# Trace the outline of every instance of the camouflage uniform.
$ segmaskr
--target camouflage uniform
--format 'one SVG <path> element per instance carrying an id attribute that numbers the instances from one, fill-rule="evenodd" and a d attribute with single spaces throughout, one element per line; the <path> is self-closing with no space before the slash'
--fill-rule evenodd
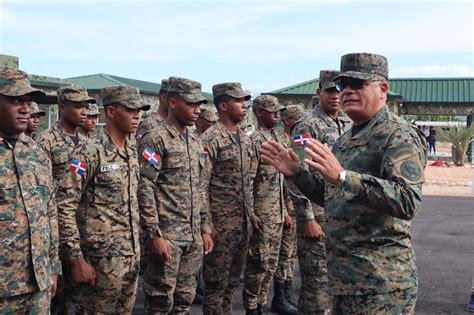
<path id="1" fill-rule="evenodd" d="M 51 164 L 44 152 L 38 147 L 32 139 L 21 133 L 14 144 L 11 140 L 0 137 L 0 280 L 0 314 L 30 313 L 37 314 L 49 314 L 50 302 L 50 290 L 52 283 L 52 275 L 58 275 L 62 272 L 58 257 L 58 232 L 56 206 L 52 197 L 52 189 Z M 5 68 L 0 68 L 0 94 L 10 96 L 20 96 L 25 95 L 44 96 L 44 93 L 31 87 L 26 72 Z"/>
<path id="2" fill-rule="evenodd" d="M 333 313 L 338 314 L 373 314 L 378 313 L 413 314 L 416 297 L 417 279 L 415 261 L 409 232 L 411 220 L 421 205 L 421 187 L 424 179 L 423 172 L 426 161 L 426 140 L 417 130 L 389 111 L 385 105 L 355 136 L 348 132 L 342 135 L 335 143 L 332 150 L 338 160 L 346 171 L 345 180 L 336 185 L 326 183 L 317 173 L 303 170 L 291 178 L 304 194 L 320 205 L 324 204 L 326 213 L 326 239 L 330 292 L 334 296 Z M 388 77 L 387 63 L 385 57 L 369 54 L 351 54 L 342 57 L 341 65 L 342 77 L 360 78 L 366 80 L 376 75 Z"/>
<path id="3" fill-rule="evenodd" d="M 297 211 L 298 259 L 300 267 L 302 282 L 299 300 L 299 310 L 300 314 L 314 314 L 316 311 L 322 313 L 330 308 L 330 299 L 327 293 L 327 278 L 326 251 L 324 241 L 313 238 L 308 238 L 304 237 L 304 224 L 309 221 L 314 220 L 322 227 L 324 232 L 326 219 L 323 207 L 313 203 L 308 205 L 309 201 L 301 201 L 302 205 L 306 204 L 306 206 L 296 208 L 302 211 Z M 331 148 L 342 133 L 346 131 L 349 124 L 344 120 L 340 120 L 338 116 L 335 121 L 316 105 L 313 110 L 312 114 L 303 118 L 294 125 L 292 131 L 292 136 L 296 137 L 299 135 L 308 134 L 311 138 L 316 139 L 322 143 L 326 144 Z M 332 79 L 340 73 L 337 71 L 321 70 L 319 80 L 322 90 L 336 87 Z M 292 147 L 302 160 L 308 156 L 303 150 L 305 145 L 295 145 L 294 140 Z M 300 195 L 299 198 L 306 198 Z"/>
<path id="4" fill-rule="evenodd" d="M 89 104 L 89 106 L 87 112 L 87 116 L 96 116 L 96 120 L 97 118 L 97 117 L 101 116 L 101 114 L 97 105 L 98 104 Z M 81 127 L 77 129 L 79 133 L 83 135 L 87 138 L 89 139 L 94 137 L 98 132 L 99 129 L 97 128 L 89 132 L 88 132 L 84 129 Z"/>
<path id="5" fill-rule="evenodd" d="M 164 118 L 156 112 L 154 113 L 153 113 L 148 117 L 141 121 L 135 133 L 136 140 L 139 141 L 149 132 L 163 123 L 166 119 L 167 118 Z M 166 93 L 168 89 L 168 79 L 163 79 L 161 83 L 160 93 Z M 160 106 L 162 106 L 161 103 Z"/>
<path id="6" fill-rule="evenodd" d="M 213 251 L 204 257 L 203 275 L 205 283 L 204 314 L 231 314 L 233 293 L 238 284 L 245 262 L 251 225 L 250 216 L 252 212 L 253 200 L 251 170 L 251 160 L 255 157 L 251 142 L 247 134 L 238 129 L 235 136 L 219 121 L 200 136 L 206 151 L 203 161 L 204 165 L 202 182 L 203 188 L 204 205 L 211 217 L 213 227 L 219 232 Z M 213 86 L 214 98 L 224 94 L 237 98 L 250 98 L 248 94 L 243 91 L 239 83 L 226 83 Z"/>
<path id="7" fill-rule="evenodd" d="M 40 109 L 37 103 L 35 102 L 31 102 L 30 108 L 31 114 L 31 116 L 38 115 L 36 116 L 44 117 L 46 114 L 46 112 Z M 36 140 L 37 136 L 37 134 L 33 132 L 30 136 L 33 140 Z"/>
<path id="8" fill-rule="evenodd" d="M 200 169 L 199 158 L 203 151 L 200 140 L 187 128 L 185 134 L 182 134 L 172 125 L 166 121 L 148 133 L 141 141 L 140 168 L 141 178 L 139 186 L 139 201 L 142 226 L 149 239 L 161 237 L 167 241 L 171 248 L 171 258 L 165 261 L 151 252 L 144 271 L 145 313 L 164 314 L 171 312 L 178 314 L 189 313 L 197 285 L 196 275 L 201 265 L 203 254 L 203 245 L 200 233 L 211 233 L 207 215 L 203 213 L 202 200 L 200 192 Z M 188 103 L 207 102 L 201 91 L 201 84 L 195 81 L 170 76 L 168 91 L 179 93 Z"/>
<path id="9" fill-rule="evenodd" d="M 131 313 L 135 300 L 138 281 L 140 246 L 138 238 L 139 234 L 139 219 L 137 193 L 139 174 L 138 158 L 135 146 L 127 139 L 124 151 L 117 148 L 107 130 L 102 130 L 97 137 L 78 147 L 72 152 L 68 170 L 60 182 L 58 189 L 57 196 L 61 244 L 65 250 L 66 259 L 71 260 L 83 257 L 97 272 L 96 286 L 82 285 L 81 289 L 80 306 L 81 312 L 90 313 L 100 312 L 109 313 Z M 105 105 L 117 103 L 132 109 L 146 109 L 150 106 L 141 106 L 137 89 L 121 86 L 102 88 L 101 93 L 102 103 Z"/>
<path id="10" fill-rule="evenodd" d="M 293 210 L 293 206 L 289 196 L 283 185 L 284 176 L 271 165 L 261 160 L 259 152 L 263 143 L 269 140 L 273 140 L 282 143 L 282 137 L 277 135 L 275 130 L 268 131 L 260 126 L 252 133 L 251 138 L 255 155 L 254 163 L 256 170 L 253 188 L 254 203 L 253 207 L 254 213 L 261 221 L 262 225 L 260 229 L 254 229 L 250 241 L 244 277 L 243 301 L 246 309 L 257 309 L 257 304 L 262 305 L 267 304 L 267 294 L 277 268 L 284 219 L 287 214 L 287 209 Z M 253 111 L 264 110 L 274 113 L 286 109 L 279 105 L 277 98 L 269 95 L 264 95 L 256 98 L 253 103 Z"/>

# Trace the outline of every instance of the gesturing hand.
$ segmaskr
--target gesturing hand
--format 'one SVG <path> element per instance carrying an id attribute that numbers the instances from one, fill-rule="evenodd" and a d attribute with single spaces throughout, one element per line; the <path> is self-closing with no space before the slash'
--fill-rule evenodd
<path id="1" fill-rule="evenodd" d="M 326 181 L 333 184 L 337 184 L 339 177 L 339 175 L 344 169 L 334 155 L 330 150 L 327 145 L 311 138 L 307 143 L 306 149 L 304 149 L 311 159 L 305 159 L 304 162 L 310 167 L 314 169 L 320 173 Z"/>
<path id="2" fill-rule="evenodd" d="M 287 176 L 291 176 L 295 174 L 298 170 L 300 166 L 300 159 L 293 150 L 284 148 L 282 145 L 272 140 L 263 143 L 260 151 L 261 157 L 264 161 L 274 166 L 280 172 Z"/>

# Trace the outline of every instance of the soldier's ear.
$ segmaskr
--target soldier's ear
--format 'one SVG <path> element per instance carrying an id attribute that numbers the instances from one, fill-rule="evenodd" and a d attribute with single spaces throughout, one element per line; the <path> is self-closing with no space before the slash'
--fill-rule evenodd
<path id="1" fill-rule="evenodd" d="M 225 102 L 221 102 L 218 104 L 218 108 L 222 111 L 227 111 L 227 103 Z"/>

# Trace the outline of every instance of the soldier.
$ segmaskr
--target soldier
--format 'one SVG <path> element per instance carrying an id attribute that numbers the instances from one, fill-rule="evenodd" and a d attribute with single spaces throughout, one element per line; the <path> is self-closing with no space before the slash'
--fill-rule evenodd
<path id="1" fill-rule="evenodd" d="M 285 217 L 292 225 L 291 218 L 287 217 L 287 210 L 293 212 L 293 207 L 289 195 L 283 185 L 284 178 L 274 167 L 260 159 L 259 151 L 262 143 L 271 139 L 277 142 L 282 142 L 282 137 L 276 134 L 274 128 L 279 122 L 280 114 L 285 108 L 281 107 L 276 97 L 268 95 L 261 95 L 254 100 L 252 105 L 259 127 L 252 133 L 251 138 L 255 155 L 256 174 L 253 187 L 253 196 L 254 202 L 251 220 L 254 229 L 250 241 L 244 277 L 243 302 L 246 309 L 246 314 L 262 314 L 262 308 L 267 302 L 267 294 L 275 272 L 277 268 L 280 245 Z M 277 312 L 287 314 L 297 314 L 297 309 L 288 302 L 284 295 L 284 282 L 275 282 L 275 293 L 278 297 L 279 304 L 274 306 Z"/>
<path id="2" fill-rule="evenodd" d="M 212 234 L 215 246 L 212 253 L 204 257 L 203 275 L 205 283 L 204 314 L 231 314 L 233 293 L 239 282 L 245 261 L 251 225 L 250 218 L 252 211 L 253 202 L 251 168 L 251 160 L 254 154 L 249 137 L 238 128 L 238 124 L 245 118 L 247 108 L 246 101 L 250 99 L 250 95 L 243 91 L 240 83 L 221 83 L 213 86 L 214 103 L 217 108 L 219 118 L 218 122 L 201 135 L 204 147 L 204 165 L 202 182 L 204 203 L 207 212 L 211 214 Z"/>
<path id="3" fill-rule="evenodd" d="M 215 112 L 205 108 L 201 108 L 199 116 L 195 123 L 196 129 L 197 134 L 200 135 L 205 131 L 208 129 L 218 121 L 218 118 Z"/>
<path id="4" fill-rule="evenodd" d="M 287 225 L 286 223 L 283 228 L 283 233 L 281 243 L 277 270 L 274 277 L 276 283 L 284 283 L 284 295 L 287 301 L 292 305 L 296 307 L 298 302 L 293 301 L 292 294 L 292 281 L 294 273 L 294 265 L 297 255 L 297 249 L 296 224 Z M 291 146 L 290 135 L 291 137 L 291 130 L 295 123 L 303 117 L 305 113 L 304 109 L 304 105 L 300 103 L 300 104 L 286 106 L 286 110 L 281 112 L 281 117 L 284 127 L 284 142 L 289 146 Z M 298 190 L 291 183 L 285 180 L 285 185 L 290 195 L 293 205 L 293 209 L 311 206 L 310 202 L 305 198 L 304 199 L 298 197 L 299 195 Z M 272 301 L 272 309 L 277 309 L 277 305 L 280 303 L 276 294 Z M 288 214 L 291 218 L 293 222 L 296 222 L 296 216 L 295 211 L 288 211 Z M 305 210 L 298 209 L 298 212 Z"/>
<path id="5" fill-rule="evenodd" d="M 94 133 L 98 120 L 98 119 L 101 114 L 96 104 L 92 103 L 93 104 L 89 104 L 87 112 L 87 117 L 83 124 L 83 125 L 78 128 L 79 133 L 83 134 L 86 138 L 90 139 Z"/>
<path id="6" fill-rule="evenodd" d="M 150 131 L 155 128 L 159 125 L 167 118 L 168 114 L 167 94 L 168 84 L 168 79 L 162 79 L 159 94 L 159 107 L 157 111 L 142 121 L 140 123 L 135 134 L 138 142 Z"/>
<path id="7" fill-rule="evenodd" d="M 341 56 L 341 74 L 335 78 L 343 109 L 354 122 L 354 126 L 336 141 L 331 152 L 327 145 L 313 139 L 308 140 L 306 150 L 308 156 L 304 163 L 318 172 L 310 172 L 301 166 L 301 161 L 295 153 L 274 142 L 264 144 L 262 150 L 263 158 L 275 166 L 293 181 L 304 195 L 325 208 L 327 221 L 326 226 L 326 239 L 330 292 L 333 296 L 333 314 L 414 314 L 417 292 L 417 279 L 415 261 L 410 232 L 411 220 L 421 206 L 421 192 L 427 155 L 426 140 L 418 130 L 388 110 L 386 104 L 388 88 L 388 74 L 387 59 L 383 56 L 366 53 L 355 53 Z"/>
<path id="8" fill-rule="evenodd" d="M 315 204 L 307 205 L 308 200 L 302 200 L 297 202 L 302 207 L 297 207 L 298 247 L 298 255 L 302 281 L 299 299 L 299 313 L 304 314 L 324 314 L 330 310 L 330 298 L 327 292 L 327 280 L 326 251 L 324 241 L 324 233 L 325 217 L 324 208 Z M 320 101 L 313 109 L 312 114 L 295 123 L 292 129 L 293 142 L 291 147 L 303 160 L 306 155 L 303 149 L 305 140 L 298 140 L 306 137 L 315 139 L 331 148 L 335 142 L 346 129 L 346 122 L 339 119 L 339 113 L 341 109 L 338 92 L 333 81 L 334 77 L 340 72 L 331 70 L 321 70 L 319 78 L 319 83 L 316 93 L 316 100 Z M 295 188 L 293 196 L 305 199 Z"/>
<path id="9" fill-rule="evenodd" d="M 168 118 L 160 125 L 145 135 L 140 142 L 143 149 L 140 155 L 140 171 L 139 200 L 142 225 L 147 234 L 151 253 L 144 272 L 145 314 L 188 314 L 193 301 L 197 284 L 196 276 L 202 262 L 203 252 L 208 253 L 212 251 L 211 229 L 208 216 L 203 211 L 200 189 L 200 167 L 199 158 L 202 151 L 201 142 L 190 129 L 197 119 L 200 111 L 199 105 L 208 102 L 201 92 L 201 83 L 192 80 L 170 76 L 167 95 L 168 109 Z"/>
<path id="10" fill-rule="evenodd" d="M 43 117 L 47 114 L 42 110 L 41 110 L 36 102 L 31 102 L 30 110 L 31 112 L 30 116 L 25 133 L 27 136 L 35 140 L 37 136 L 35 132 L 36 132 L 39 126 L 40 122 L 40 117 Z"/>
<path id="11" fill-rule="evenodd" d="M 39 90 L 31 87 L 27 74 L 22 71 L 1 67 L 0 72 L 0 233 L 0 314 L 49 314 L 51 295 L 55 294 L 57 279 L 61 272 L 61 268 L 58 257 L 58 236 L 57 215 L 52 190 L 51 164 L 46 155 L 33 140 L 22 133 L 26 131 L 30 110 L 30 101 L 43 98 L 45 94 Z"/>
<path id="12" fill-rule="evenodd" d="M 105 109 L 106 123 L 105 128 L 93 139 L 79 146 L 72 152 L 67 172 L 60 181 L 56 199 L 58 204 L 60 239 L 61 244 L 65 250 L 65 259 L 69 259 L 72 279 L 77 283 L 82 284 L 79 305 L 79 312 L 85 314 L 108 313 L 131 314 L 135 299 L 138 282 L 140 248 L 139 239 L 139 219 L 137 193 L 139 174 L 138 158 L 135 146 L 130 142 L 129 135 L 136 131 L 139 120 L 139 110 L 149 110 L 149 105 L 142 105 L 138 90 L 132 87 L 115 86 L 103 88 L 101 92 L 102 103 Z"/>

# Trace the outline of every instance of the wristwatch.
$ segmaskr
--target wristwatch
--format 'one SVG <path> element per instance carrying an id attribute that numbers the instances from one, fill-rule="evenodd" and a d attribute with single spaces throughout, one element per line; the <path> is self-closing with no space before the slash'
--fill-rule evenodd
<path id="1" fill-rule="evenodd" d="M 340 187 L 342 187 L 346 179 L 346 174 L 347 174 L 346 170 L 344 170 L 339 174 L 338 178 L 338 182 L 337 186 Z"/>

